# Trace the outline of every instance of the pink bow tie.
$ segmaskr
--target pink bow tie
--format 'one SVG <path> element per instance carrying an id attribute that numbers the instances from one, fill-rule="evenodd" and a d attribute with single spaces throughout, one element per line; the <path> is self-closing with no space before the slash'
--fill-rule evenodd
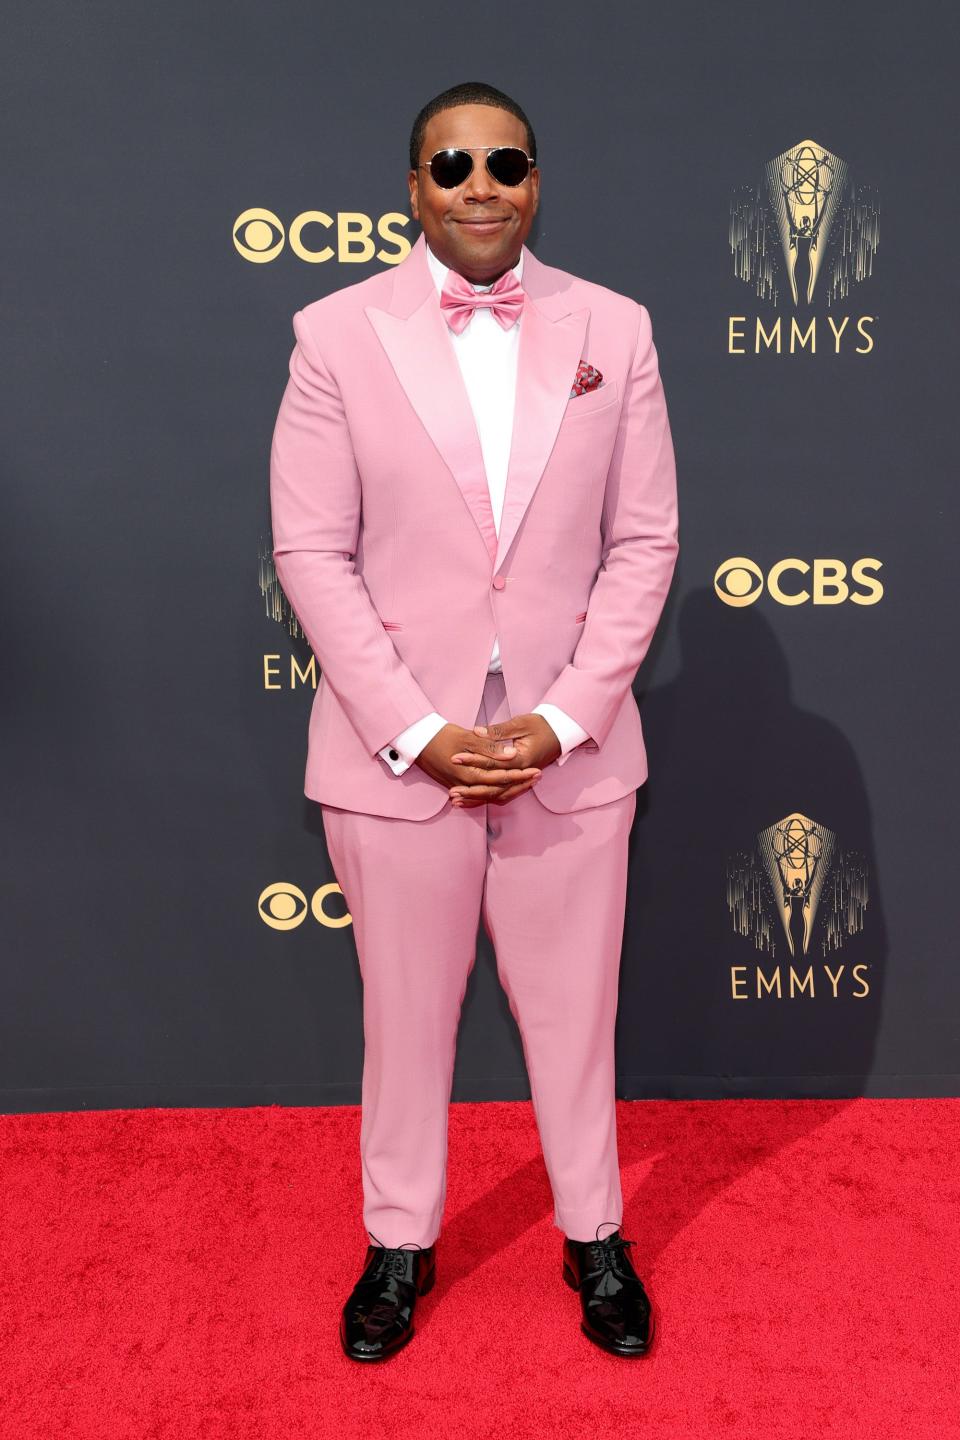
<path id="1" fill-rule="evenodd" d="M 485 292 L 475 291 L 467 280 L 457 271 L 449 269 L 440 296 L 440 307 L 448 324 L 455 333 L 460 334 L 469 323 L 476 308 L 490 309 L 502 328 L 507 329 L 514 324 L 522 312 L 524 301 L 524 291 L 514 271 L 510 270 L 496 280 L 490 290 Z"/>

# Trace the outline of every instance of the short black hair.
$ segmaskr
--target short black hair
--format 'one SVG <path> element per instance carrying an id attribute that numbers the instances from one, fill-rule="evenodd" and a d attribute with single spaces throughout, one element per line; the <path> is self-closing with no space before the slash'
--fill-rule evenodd
<path id="1" fill-rule="evenodd" d="M 452 87 L 442 92 L 429 101 L 419 112 L 414 122 L 410 139 L 409 159 L 411 169 L 417 169 L 426 125 L 433 116 L 443 110 L 466 104 L 482 104 L 508 111 L 521 121 L 526 129 L 527 152 L 536 162 L 536 142 L 534 132 L 529 120 L 520 105 L 500 90 L 482 82 L 466 82 Z"/>

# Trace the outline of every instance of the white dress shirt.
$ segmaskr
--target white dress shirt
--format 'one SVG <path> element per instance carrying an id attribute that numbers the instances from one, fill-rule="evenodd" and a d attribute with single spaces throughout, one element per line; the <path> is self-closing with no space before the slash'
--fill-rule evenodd
<path id="1" fill-rule="evenodd" d="M 459 334 L 448 328 L 477 425 L 496 530 L 499 535 L 513 428 L 520 318 L 505 330 L 488 309 L 476 309 L 470 321 Z M 405 729 L 378 753 L 396 774 L 400 776 L 447 721 L 438 712 L 431 712 Z M 541 702 L 532 712 L 543 715 L 557 736 L 562 752 L 556 763 L 563 764 L 571 750 L 588 738 L 588 733 L 558 706 Z M 426 256 L 439 296 L 449 269 L 426 246 Z M 495 637 L 487 671 L 501 672 L 499 638 Z M 523 264 L 522 252 L 513 272 L 520 281 Z M 473 285 L 473 290 L 489 290 L 491 285 Z"/>

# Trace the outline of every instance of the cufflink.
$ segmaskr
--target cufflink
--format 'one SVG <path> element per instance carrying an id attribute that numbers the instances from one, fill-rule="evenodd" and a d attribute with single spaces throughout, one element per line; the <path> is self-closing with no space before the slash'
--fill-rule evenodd
<path id="1" fill-rule="evenodd" d="M 393 760 L 397 760 L 400 758 L 398 753 L 396 749 L 392 748 L 388 751 L 389 757 Z"/>

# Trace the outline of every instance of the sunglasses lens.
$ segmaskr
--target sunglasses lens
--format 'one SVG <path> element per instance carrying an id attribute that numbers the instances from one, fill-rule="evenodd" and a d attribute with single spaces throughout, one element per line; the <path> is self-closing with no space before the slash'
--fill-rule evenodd
<path id="1" fill-rule="evenodd" d="M 519 185 L 526 179 L 529 169 L 528 158 L 524 151 L 513 147 L 501 147 L 489 152 L 487 158 L 487 166 L 492 177 L 500 184 L 511 187 Z"/>
<path id="2" fill-rule="evenodd" d="M 435 183 L 441 188 L 454 188 L 463 183 L 469 175 L 473 164 L 469 151 L 454 149 L 448 149 L 437 153 L 430 159 L 430 172 Z"/>

